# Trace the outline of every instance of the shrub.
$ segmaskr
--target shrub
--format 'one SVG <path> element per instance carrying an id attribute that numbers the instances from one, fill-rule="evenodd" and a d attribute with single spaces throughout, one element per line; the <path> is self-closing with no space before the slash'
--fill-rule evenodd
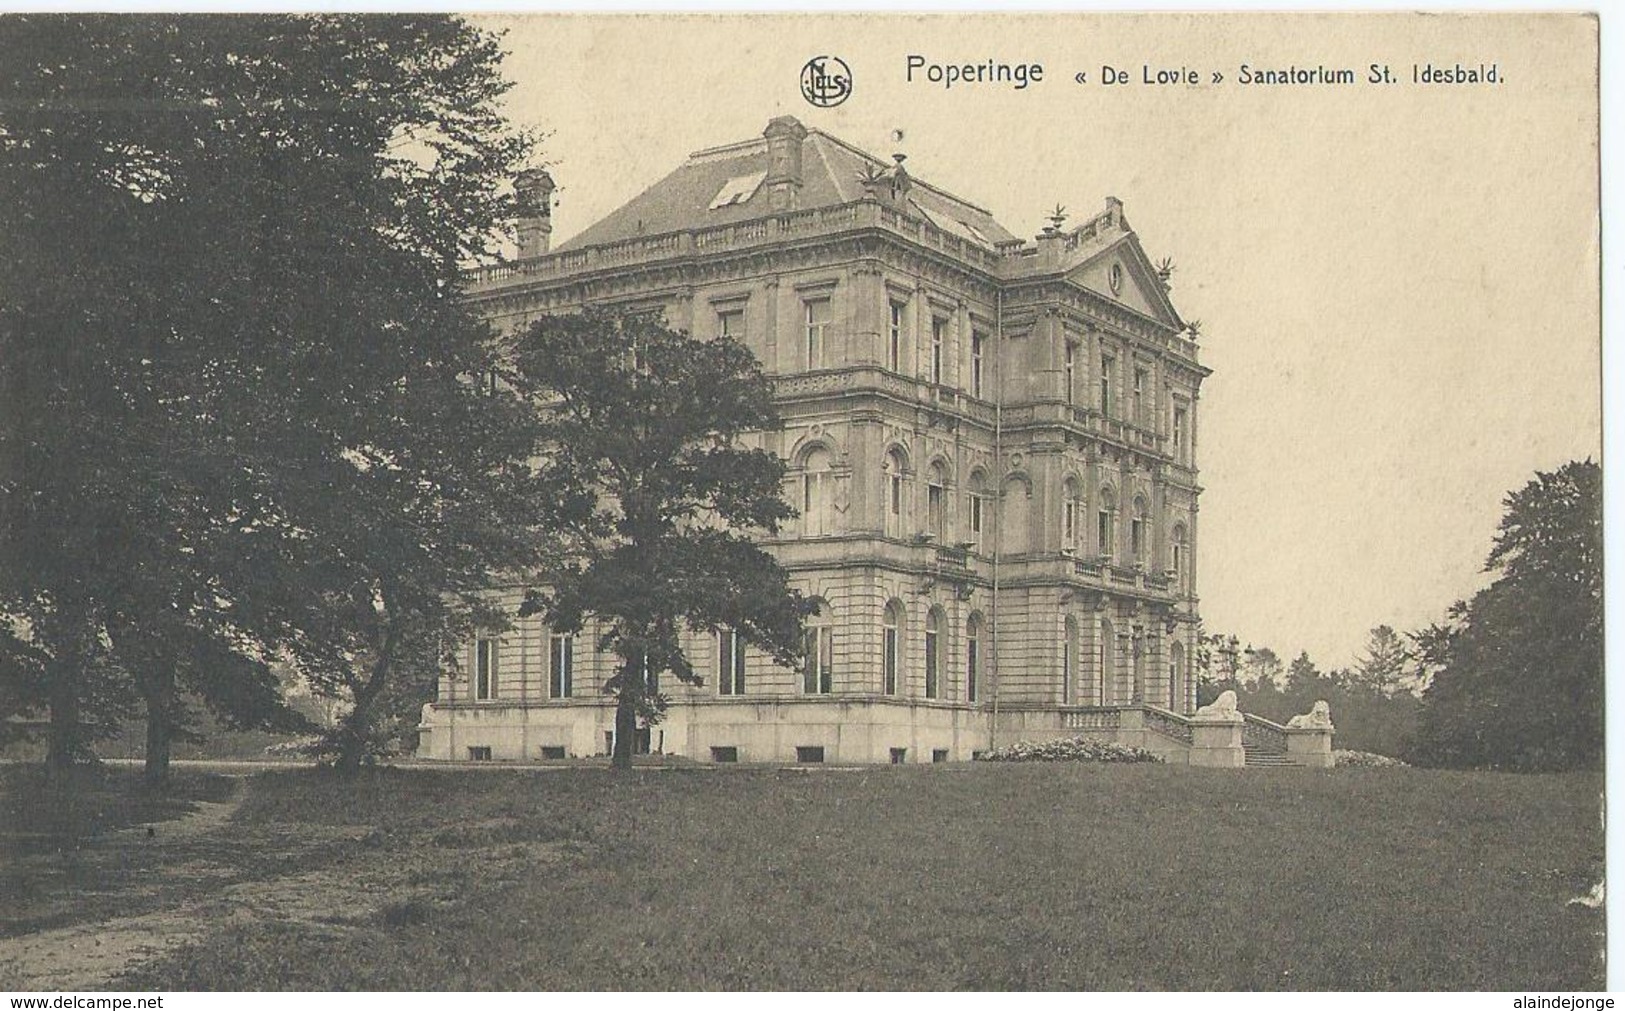
<path id="1" fill-rule="evenodd" d="M 1409 767 L 1407 763 L 1390 757 L 1365 751 L 1343 750 L 1335 750 L 1333 754 L 1335 766 L 1340 767 L 1366 767 L 1375 768 L 1398 767 Z"/>
<path id="2" fill-rule="evenodd" d="M 1149 751 L 1112 742 L 1106 742 L 1082 738 L 1074 738 L 1040 742 L 1023 741 L 979 755 L 979 760 L 1013 762 L 1056 762 L 1060 761 L 1116 763 L 1164 762 L 1162 757 Z"/>

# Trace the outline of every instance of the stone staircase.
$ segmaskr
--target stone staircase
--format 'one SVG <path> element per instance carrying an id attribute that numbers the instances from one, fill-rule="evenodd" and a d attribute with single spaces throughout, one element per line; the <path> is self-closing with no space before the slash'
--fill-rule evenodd
<path id="1" fill-rule="evenodd" d="M 1279 768 L 1296 767 L 1294 763 L 1290 761 L 1284 753 L 1244 743 L 1243 748 L 1245 767 Z"/>
<path id="2" fill-rule="evenodd" d="M 1289 759 L 1285 729 L 1279 725 L 1253 714 L 1244 714 L 1244 724 L 1242 736 L 1243 766 L 1253 768 L 1288 767 L 1298 764 Z"/>

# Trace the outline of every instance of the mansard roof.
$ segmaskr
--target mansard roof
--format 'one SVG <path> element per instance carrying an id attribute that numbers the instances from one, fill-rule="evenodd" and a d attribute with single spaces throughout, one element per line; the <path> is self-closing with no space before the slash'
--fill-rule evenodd
<path id="1" fill-rule="evenodd" d="M 768 189 L 759 179 L 769 173 L 768 142 L 762 137 L 694 152 L 681 166 L 612 213 L 556 248 L 561 252 L 639 237 L 704 228 L 773 216 Z M 801 140 L 802 183 L 794 203 L 797 210 L 841 205 L 864 198 L 863 174 L 893 171 L 892 164 L 819 130 L 810 128 Z M 910 175 L 907 197 L 914 215 L 990 249 L 1000 244 L 1021 241 L 986 210 Z M 714 207 L 730 182 L 747 191 L 738 201 Z"/>

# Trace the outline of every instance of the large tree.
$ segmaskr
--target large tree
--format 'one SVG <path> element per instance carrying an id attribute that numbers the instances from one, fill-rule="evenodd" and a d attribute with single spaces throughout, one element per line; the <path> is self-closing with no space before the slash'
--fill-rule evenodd
<path id="1" fill-rule="evenodd" d="M 502 120 L 498 40 L 456 18 L 304 15 L 240 17 L 14 16 L 0 23 L 0 199 L 16 211 L 0 236 L 0 601 L 10 699 L 49 707 L 52 762 L 64 765 L 83 751 L 86 707 L 103 708 L 94 671 L 122 669 L 146 699 L 153 751 L 166 752 L 177 678 L 235 719 L 271 720 L 278 710 L 267 663 L 290 657 L 351 705 L 340 747 L 345 765 L 358 762 L 376 701 L 403 667 L 416 671 L 471 619 L 487 573 L 500 566 L 523 567 L 536 551 L 522 462 L 532 442 L 532 416 L 509 388 L 483 382 L 497 364 L 490 333 L 460 299 L 465 265 L 487 254 L 514 205 L 504 186 L 528 156 L 532 141 Z"/>
<path id="2" fill-rule="evenodd" d="M 1528 770 L 1553 770 L 1600 766 L 1604 742 L 1602 474 L 1600 466 L 1588 460 L 1570 463 L 1551 473 L 1542 473 L 1505 499 L 1505 512 L 1485 567 L 1497 578 L 1469 601 L 1456 603 L 1447 620 L 1415 637 L 1424 666 L 1431 671 L 1414 758 L 1431 764 Z"/>
<path id="3" fill-rule="evenodd" d="M 547 502 L 550 523 L 567 536 L 566 550 L 541 584 L 528 594 L 525 612 L 541 612 L 555 629 L 578 632 L 591 617 L 602 623 L 601 647 L 618 657 L 619 667 L 605 687 L 617 697 L 614 765 L 629 766 L 637 720 L 657 721 L 666 705 L 657 680 L 665 671 L 690 684 L 703 681 L 681 650 L 680 631 L 732 631 L 786 665 L 798 660 L 807 601 L 789 587 L 784 569 L 752 540 L 795 514 L 782 498 L 783 462 L 769 450 L 745 445 L 750 435 L 779 427 L 771 386 L 749 349 L 733 338 L 695 339 L 648 316 L 591 309 L 580 314 L 544 317 L 518 336 L 514 347 L 515 383 L 535 398 L 544 428 L 537 497 Z"/>
<path id="4" fill-rule="evenodd" d="M 1389 625 L 1379 625 L 1370 631 L 1364 653 L 1358 658 L 1354 667 L 1342 672 L 1350 688 L 1362 688 L 1392 696 L 1402 691 L 1408 691 L 1417 686 L 1417 676 L 1412 654 L 1404 639 Z"/>

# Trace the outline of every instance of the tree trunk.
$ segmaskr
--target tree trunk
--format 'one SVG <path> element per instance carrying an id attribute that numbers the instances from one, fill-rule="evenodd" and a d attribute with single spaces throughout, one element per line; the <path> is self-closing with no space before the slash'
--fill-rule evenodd
<path id="1" fill-rule="evenodd" d="M 636 734 L 636 703 L 631 693 L 624 686 L 618 694 L 615 719 L 615 729 L 612 759 L 612 769 L 631 769 Z"/>
<path id="2" fill-rule="evenodd" d="M 81 701 L 79 697 L 79 679 L 70 661 L 53 663 L 48 690 L 50 720 L 46 766 L 53 774 L 69 771 L 80 756 L 84 733 L 81 721 Z"/>
<path id="3" fill-rule="evenodd" d="M 357 708 L 353 710 L 341 720 L 338 738 L 338 753 L 334 763 L 334 769 L 340 774 L 347 777 L 353 776 L 358 773 L 367 748 L 364 729 L 366 716 L 357 704 Z"/>
<path id="4" fill-rule="evenodd" d="M 165 667 L 161 669 L 145 671 L 140 679 L 140 688 L 144 699 L 146 712 L 146 741 L 144 779 L 148 786 L 162 791 L 169 786 L 172 741 L 175 727 L 175 678 L 173 669 Z"/>
<path id="5" fill-rule="evenodd" d="M 386 635 L 380 649 L 380 655 L 366 679 L 352 688 L 353 707 L 341 720 L 338 738 L 338 753 L 333 766 L 343 776 L 352 776 L 357 773 L 370 747 L 370 729 L 373 718 L 373 708 L 388 679 L 390 667 L 389 651 L 393 649 L 393 637 Z"/>

